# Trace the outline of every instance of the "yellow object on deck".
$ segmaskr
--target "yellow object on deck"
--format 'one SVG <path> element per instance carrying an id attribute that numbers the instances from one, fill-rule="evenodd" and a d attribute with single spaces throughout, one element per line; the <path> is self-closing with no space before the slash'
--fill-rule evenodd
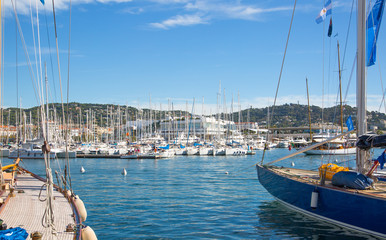
<path id="1" fill-rule="evenodd" d="M 2 167 L 2 171 L 4 171 L 10 168 L 13 168 L 13 170 L 17 170 L 16 169 L 20 161 L 20 158 L 17 158 L 14 164 L 7 165 Z"/>
<path id="2" fill-rule="evenodd" d="M 322 177 L 325 173 L 325 179 L 327 180 L 331 180 L 334 174 L 341 171 L 348 171 L 350 170 L 346 167 L 342 167 L 332 163 L 326 163 L 328 164 L 323 164 L 323 165 L 319 167 L 319 177 Z"/>

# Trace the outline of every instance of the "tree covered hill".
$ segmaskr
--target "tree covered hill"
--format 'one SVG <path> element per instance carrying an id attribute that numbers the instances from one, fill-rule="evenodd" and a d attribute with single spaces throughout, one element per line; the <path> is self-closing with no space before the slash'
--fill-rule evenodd
<path id="1" fill-rule="evenodd" d="M 163 111 L 153 110 L 151 114 L 149 109 L 141 109 L 140 111 L 135 107 L 105 104 L 79 103 L 73 102 L 68 105 L 64 105 L 64 112 L 72 124 L 86 123 L 87 119 L 95 124 L 99 126 L 110 126 L 111 121 L 119 122 L 123 124 L 127 121 L 131 121 L 138 118 L 145 119 L 151 118 L 155 120 L 162 118 L 166 115 L 175 116 L 185 116 L 186 112 L 178 110 L 171 113 Z M 238 123 L 241 114 L 240 122 L 258 122 L 261 126 L 265 126 L 268 118 L 271 118 L 270 123 L 270 127 L 296 127 L 309 125 L 308 114 L 308 106 L 296 104 L 285 104 L 280 106 L 260 108 L 251 108 L 230 114 L 221 114 L 221 118 L 230 119 Z M 37 124 L 40 118 L 40 107 L 32 107 L 34 108 L 23 109 L 11 108 L 3 109 L 2 114 L 2 121 L 3 125 L 15 125 L 16 117 L 20 123 L 30 123 L 30 115 L 33 124 Z M 338 106 L 323 109 L 317 106 L 311 106 L 311 124 L 321 123 L 323 118 L 323 123 L 329 123 L 340 124 L 340 107 Z M 372 111 L 367 113 L 369 126 L 376 126 L 380 129 L 385 130 L 386 115 L 379 112 Z M 50 119 L 61 120 L 62 112 L 62 104 L 54 103 L 56 104 L 49 104 L 50 114 Z M 346 120 L 348 116 L 352 116 L 355 125 L 356 112 L 355 108 L 345 104 L 343 112 L 343 119 Z"/>
<path id="2" fill-rule="evenodd" d="M 269 108 L 255 108 L 247 109 L 242 112 L 242 117 L 246 122 L 249 114 L 249 119 L 251 122 L 266 123 L 268 114 L 269 111 L 270 121 L 271 126 L 280 127 L 290 127 L 309 126 L 308 109 L 308 105 L 288 104 L 283 105 Z M 321 123 L 323 118 L 323 122 L 326 123 L 340 124 L 340 106 L 336 106 L 322 109 L 321 107 L 315 106 L 310 106 L 311 123 L 314 124 Z M 367 113 L 369 127 L 370 126 L 376 126 L 380 129 L 386 129 L 386 114 L 374 111 L 368 112 Z M 351 116 L 355 126 L 356 114 L 356 108 L 348 105 L 344 105 L 343 110 L 343 122 L 345 122 L 349 115 Z"/>

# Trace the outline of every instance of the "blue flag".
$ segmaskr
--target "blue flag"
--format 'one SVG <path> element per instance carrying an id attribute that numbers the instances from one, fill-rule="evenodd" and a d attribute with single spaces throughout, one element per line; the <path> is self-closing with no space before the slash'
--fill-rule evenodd
<path id="1" fill-rule="evenodd" d="M 329 0 L 325 3 L 324 7 L 320 12 L 316 19 L 316 23 L 318 24 L 324 21 L 325 18 L 332 13 L 332 4 L 331 0 Z"/>
<path id="2" fill-rule="evenodd" d="M 367 52 L 366 61 L 366 66 L 373 66 L 376 60 L 376 42 L 377 42 L 380 25 L 383 13 L 384 5 L 384 0 L 377 0 L 368 16 L 367 21 L 367 45 L 366 54 Z"/>
<path id="3" fill-rule="evenodd" d="M 384 167 L 384 165 L 386 161 L 385 150 L 377 159 L 380 165 L 380 168 L 383 169 Z"/>
<path id="4" fill-rule="evenodd" d="M 350 131 L 354 129 L 352 119 L 350 115 L 346 121 L 346 123 L 348 130 L 349 131 Z"/>
<path id="5" fill-rule="evenodd" d="M 40 0 L 43 5 L 45 4 L 45 1 L 44 0 Z"/>

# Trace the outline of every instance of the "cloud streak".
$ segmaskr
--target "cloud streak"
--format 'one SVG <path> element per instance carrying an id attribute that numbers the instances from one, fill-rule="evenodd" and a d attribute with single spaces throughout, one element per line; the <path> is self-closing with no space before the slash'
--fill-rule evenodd
<path id="1" fill-rule="evenodd" d="M 186 26 L 191 26 L 201 24 L 208 24 L 211 22 L 226 19 L 238 19 L 254 21 L 260 20 L 264 14 L 275 12 L 288 11 L 293 7 L 261 7 L 256 4 L 244 4 L 238 0 L 229 1 L 221 0 L 143 0 L 139 1 L 129 0 L 72 0 L 72 5 L 101 4 L 122 4 L 122 12 L 136 15 L 151 11 L 159 11 L 161 6 L 162 11 L 170 12 L 170 16 L 153 23 L 148 23 L 151 27 L 165 30 L 177 27 Z M 30 10 L 30 0 L 17 0 L 17 9 L 19 14 L 29 15 Z M 68 10 L 69 6 L 70 0 L 55 0 L 55 10 Z M 44 7 L 39 0 L 35 0 L 40 10 L 38 11 L 43 11 L 43 8 L 50 11 L 52 8 L 52 1 L 46 0 Z M 6 15 L 12 15 L 13 9 L 11 1 L 5 1 Z M 36 3 L 32 2 L 32 9 L 34 13 L 36 10 Z"/>
<path id="2" fill-rule="evenodd" d="M 202 12 L 207 14 L 213 16 L 213 18 L 229 18 L 236 19 L 253 20 L 257 20 L 262 14 L 266 13 L 282 11 L 287 11 L 293 9 L 290 7 L 283 7 L 267 8 L 263 8 L 252 5 L 246 5 L 242 4 L 238 1 L 231 3 L 226 2 L 222 1 L 206 1 L 198 0 L 193 3 L 189 3 L 185 6 L 186 10 Z"/>
<path id="3" fill-rule="evenodd" d="M 182 26 L 188 26 L 200 24 L 205 24 L 207 23 L 204 19 L 197 15 L 177 15 L 161 22 L 162 23 L 152 23 L 149 25 L 155 28 L 166 29 L 168 29 L 173 27 Z"/>
<path id="4" fill-rule="evenodd" d="M 184 26 L 188 26 L 200 24 L 207 24 L 213 21 L 224 19 L 238 19 L 255 21 L 261 19 L 263 14 L 282 11 L 288 11 L 292 9 L 292 7 L 283 7 L 263 8 L 252 5 L 247 5 L 243 4 L 239 1 L 235 1 L 231 2 L 219 0 L 214 0 L 210 1 L 206 0 L 194 0 L 187 1 L 179 0 L 161 1 L 156 2 L 164 4 L 171 3 L 175 4 L 180 2 L 181 10 L 187 13 L 183 15 L 181 14 L 162 21 L 157 23 L 151 23 L 150 26 L 162 29 L 169 29 L 173 27 Z M 182 3 L 186 3 L 183 6 Z"/>
<path id="5" fill-rule="evenodd" d="M 133 1 L 134 0 L 71 0 L 71 5 L 92 4 L 99 3 L 103 4 L 116 3 L 129 3 Z M 18 14 L 27 15 L 29 15 L 30 11 L 30 0 L 17 0 L 17 10 Z M 49 11 L 52 10 L 52 1 L 46 0 L 44 5 L 38 0 L 34 0 L 38 2 L 37 3 L 37 4 L 33 1 L 32 1 L 31 7 L 34 13 L 36 9 L 36 5 L 38 6 L 39 10 L 40 11 L 38 12 L 43 11 L 44 8 Z M 54 2 L 56 11 L 57 10 L 66 10 L 69 8 L 70 0 L 55 0 Z M 15 0 L 10 1 L 4 1 L 4 3 L 3 8 L 4 6 L 6 16 L 13 15 L 13 11 L 12 1 L 15 3 Z"/>

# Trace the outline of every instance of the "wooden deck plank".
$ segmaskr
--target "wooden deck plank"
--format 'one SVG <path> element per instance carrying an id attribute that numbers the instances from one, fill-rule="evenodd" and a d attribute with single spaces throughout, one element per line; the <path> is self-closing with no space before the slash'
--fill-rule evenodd
<path id="1" fill-rule="evenodd" d="M 282 167 L 284 168 L 272 168 L 270 169 L 282 175 L 285 175 L 294 180 L 298 181 L 307 182 L 311 184 L 319 183 L 320 181 L 319 175 L 318 171 L 305 170 L 301 169 L 286 168 Z M 375 183 L 374 184 L 374 189 L 366 190 L 358 190 L 354 189 L 342 188 L 340 189 L 351 192 L 363 194 L 375 197 L 386 198 L 386 182 L 380 181 Z M 337 189 L 339 189 L 339 187 L 333 186 L 331 182 L 332 181 L 327 180 L 326 179 L 324 187 L 329 187 Z"/>
<path id="2" fill-rule="evenodd" d="M 42 202 L 38 198 L 41 186 L 45 183 L 33 177 L 27 173 L 23 174 L 18 174 L 15 189 L 15 197 L 11 198 L 3 211 L 0 215 L 0 218 L 6 223 L 8 228 L 13 227 L 21 227 L 27 230 L 29 235 L 34 232 L 37 231 L 43 234 L 43 239 L 49 239 L 50 229 L 42 227 L 42 218 L 45 210 L 46 202 Z M 57 239 L 74 239 L 74 232 L 69 233 L 65 231 L 68 224 L 75 224 L 74 218 L 72 216 L 73 212 L 70 204 L 64 196 L 58 191 L 54 190 L 53 194 L 54 196 L 54 216 L 55 218 L 54 223 L 56 227 L 57 235 Z M 42 198 L 45 198 L 46 193 L 45 188 L 42 193 Z M 23 190 L 25 193 L 18 193 L 19 190 Z"/>

